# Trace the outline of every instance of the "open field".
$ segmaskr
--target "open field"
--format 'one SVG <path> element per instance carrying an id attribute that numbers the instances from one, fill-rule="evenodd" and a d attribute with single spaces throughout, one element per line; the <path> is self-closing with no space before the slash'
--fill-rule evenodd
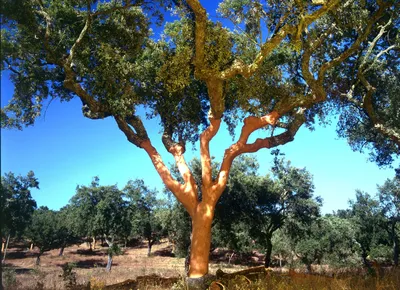
<path id="1" fill-rule="evenodd" d="M 2 275 L 7 279 L 15 279 L 14 285 L 5 289 L 67 289 L 67 283 L 63 276 L 62 267 L 70 263 L 74 263 L 74 270 L 77 285 L 87 285 L 75 289 L 173 289 L 182 289 L 182 276 L 184 276 L 184 258 L 175 258 L 171 252 L 172 248 L 166 241 L 153 246 L 152 256 L 147 258 L 147 249 L 144 244 L 136 247 L 128 247 L 123 255 L 114 257 L 113 266 L 111 273 L 105 272 L 105 266 L 107 262 L 106 247 L 98 248 L 90 252 L 86 244 L 66 248 L 62 257 L 58 256 L 59 250 L 48 251 L 41 257 L 41 267 L 35 267 L 36 251 L 30 251 L 24 246 L 17 246 L 9 249 L 7 256 L 5 271 L 12 269 L 11 274 Z M 382 271 L 374 275 L 365 275 L 365 271 L 360 271 L 356 274 L 348 275 L 335 275 L 332 271 L 329 276 L 313 275 L 308 275 L 294 271 L 283 270 L 278 272 L 274 271 L 265 271 L 260 267 L 258 273 L 244 274 L 234 276 L 226 275 L 217 279 L 210 289 L 227 289 L 359 289 L 400 289 L 400 270 Z M 239 265 L 227 264 L 232 253 L 225 251 L 215 250 L 211 258 L 210 271 L 214 276 L 219 268 L 225 273 L 234 273 L 252 266 L 262 265 L 263 256 L 255 254 L 247 257 L 248 265 Z M 137 279 L 137 283 L 123 283 L 124 281 Z"/>
<path id="2" fill-rule="evenodd" d="M 54 250 L 44 253 L 41 258 L 40 267 L 35 267 L 36 253 L 36 249 L 29 251 L 26 246 L 13 247 L 8 250 L 6 262 L 6 268 L 10 268 L 15 269 L 17 285 L 17 289 L 31 289 L 42 282 L 45 289 L 64 289 L 62 266 L 71 263 L 75 263 L 77 267 L 73 270 L 76 274 L 76 280 L 77 284 L 87 284 L 90 280 L 93 284 L 106 285 L 110 285 L 122 282 L 129 279 L 134 279 L 140 276 L 153 275 L 153 274 L 164 277 L 178 277 L 184 275 L 184 258 L 175 258 L 171 252 L 172 247 L 166 242 L 162 242 L 153 246 L 151 257 L 147 257 L 147 248 L 144 244 L 136 247 L 127 247 L 123 255 L 113 257 L 112 271 L 108 274 L 105 269 L 107 261 L 106 247 L 101 248 L 97 247 L 92 251 L 89 250 L 86 244 L 65 248 L 63 257 L 58 256 L 60 250 Z M 224 253 L 219 254 L 215 253 L 213 261 L 210 266 L 211 273 L 215 273 L 218 268 L 222 268 L 226 272 L 231 272 L 243 269 L 246 266 L 234 265 L 229 265 L 222 262 L 229 259 L 229 255 Z M 261 263 L 263 257 L 254 256 L 253 259 L 256 265 L 258 258 Z"/>

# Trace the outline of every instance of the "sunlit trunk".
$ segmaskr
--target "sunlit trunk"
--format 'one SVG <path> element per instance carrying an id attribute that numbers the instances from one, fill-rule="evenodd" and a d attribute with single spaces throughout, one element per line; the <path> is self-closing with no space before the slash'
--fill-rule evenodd
<path id="1" fill-rule="evenodd" d="M 2 264 L 6 263 L 5 262 L 6 256 L 9 243 L 10 235 L 10 233 L 7 237 L 7 239 L 4 249 L 3 247 L 4 252 L 2 251 L 3 253 L 3 255 Z"/>
<path id="2" fill-rule="evenodd" d="M 30 251 L 32 251 L 34 247 L 34 244 L 32 242 L 30 245 Z"/>
<path id="3" fill-rule="evenodd" d="M 93 239 L 92 244 L 93 242 L 93 249 L 97 248 L 96 247 L 96 239 L 94 235 Z"/>
<path id="4" fill-rule="evenodd" d="M 198 204 L 198 205 L 194 214 L 192 222 L 192 234 L 191 247 L 190 260 L 189 275 L 187 275 L 191 278 L 197 278 L 202 277 L 208 273 L 209 254 L 210 250 L 211 240 L 211 226 L 213 218 L 214 212 L 214 206 L 209 205 L 202 202 Z"/>

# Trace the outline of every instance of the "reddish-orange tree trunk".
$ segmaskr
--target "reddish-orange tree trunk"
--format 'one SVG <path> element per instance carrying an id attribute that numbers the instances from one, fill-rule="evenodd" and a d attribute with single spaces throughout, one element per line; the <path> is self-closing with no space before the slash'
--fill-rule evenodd
<path id="1" fill-rule="evenodd" d="M 214 214 L 214 207 L 201 202 L 197 205 L 196 211 L 192 219 L 192 237 L 191 241 L 190 262 L 189 272 L 188 276 L 192 278 L 197 278 L 202 277 L 208 273 L 209 256 L 211 240 L 211 227 Z"/>

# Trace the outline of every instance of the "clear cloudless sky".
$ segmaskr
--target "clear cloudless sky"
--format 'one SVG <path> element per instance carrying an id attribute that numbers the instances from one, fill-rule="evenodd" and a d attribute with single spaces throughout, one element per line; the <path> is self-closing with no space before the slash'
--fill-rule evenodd
<path id="1" fill-rule="evenodd" d="M 32 190 L 33 197 L 39 206 L 47 206 L 52 209 L 58 209 L 66 204 L 74 194 L 77 185 L 88 185 L 94 176 L 99 176 L 101 185 L 117 184 L 121 189 L 129 179 L 142 178 L 147 184 L 161 192 L 164 187 L 147 154 L 142 150 L 129 143 L 112 118 L 101 120 L 92 120 L 84 118 L 81 112 L 81 101 L 76 98 L 65 104 L 56 100 L 52 101 L 43 114 L 37 120 L 35 124 L 22 130 L 1 130 L 1 174 L 11 171 L 16 174 L 26 175 L 29 170 L 33 170 L 40 183 L 40 190 Z M 298 132 L 293 142 L 279 147 L 294 166 L 307 168 L 314 176 L 315 194 L 321 196 L 324 201 L 322 212 L 328 213 L 338 209 L 348 208 L 348 200 L 354 198 L 356 188 L 374 195 L 378 184 L 382 184 L 388 178 L 393 178 L 394 170 L 390 168 L 380 169 L 376 164 L 367 161 L 369 154 L 352 151 L 344 139 L 338 139 L 335 130 L 335 125 L 332 121 L 332 125 L 325 127 L 317 126 L 313 132 L 303 127 Z M 167 164 L 173 162 L 173 158 L 164 148 L 161 142 L 160 128 L 157 120 L 146 120 L 145 125 L 153 144 L 159 151 Z M 217 161 L 221 160 L 224 150 L 234 142 L 223 126 L 210 144 L 211 152 Z M 5 106 L 12 96 L 13 88 L 8 72 L 1 72 L 1 107 Z M 256 155 L 260 164 L 260 174 L 267 174 L 272 164 L 272 158 L 269 150 L 262 149 Z M 198 156 L 198 143 L 193 150 L 189 144 L 185 156 L 187 161 Z M 251 138 L 263 137 L 263 132 L 254 132 Z M 393 164 L 398 167 L 399 159 Z"/>

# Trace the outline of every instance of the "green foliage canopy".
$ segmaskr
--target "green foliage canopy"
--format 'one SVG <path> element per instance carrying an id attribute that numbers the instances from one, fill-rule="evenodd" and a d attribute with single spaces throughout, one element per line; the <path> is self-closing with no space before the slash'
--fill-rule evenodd
<path id="1" fill-rule="evenodd" d="M 33 213 L 36 208 L 36 203 L 31 194 L 30 189 L 35 188 L 39 188 L 39 183 L 32 170 L 25 176 L 16 176 L 11 172 L 7 173 L 1 177 L 1 201 L 0 205 L 1 219 L 1 225 L 2 237 L 9 233 L 12 237 L 16 235 L 21 236 L 26 228 L 29 224 Z"/>
<path id="2" fill-rule="evenodd" d="M 227 0 L 220 2 L 217 14 L 227 25 L 209 20 L 198 1 L 159 1 L 34 0 L 24 1 L 4 0 L 2 4 L 1 70 L 10 69 L 15 90 L 12 100 L 1 112 L 2 127 L 18 127 L 32 124 L 42 111 L 47 98 L 56 98 L 67 101 L 76 96 L 82 100 L 84 116 L 95 119 L 113 116 L 129 141 L 138 146 L 148 139 L 146 129 L 136 112 L 139 105 L 146 108 L 148 117 L 158 117 L 164 130 L 164 142 L 168 148 L 175 142 L 195 141 L 199 138 L 198 128 L 206 128 L 208 112 L 216 119 L 223 117 L 232 133 L 240 117 L 265 115 L 272 111 L 278 112 L 281 119 L 277 124 L 292 136 L 288 139 L 274 139 L 277 144 L 291 140 L 301 124 L 312 126 L 318 116 L 323 121 L 334 113 L 339 115 L 338 133 L 347 138 L 353 149 L 371 148 L 373 159 L 382 165 L 389 164 L 398 153 L 400 141 L 399 90 L 399 6 L 397 1 L 269 1 Z M 155 24 L 163 22 L 160 7 L 174 10 L 180 19 L 166 25 L 162 38 L 155 39 L 150 32 Z"/>

